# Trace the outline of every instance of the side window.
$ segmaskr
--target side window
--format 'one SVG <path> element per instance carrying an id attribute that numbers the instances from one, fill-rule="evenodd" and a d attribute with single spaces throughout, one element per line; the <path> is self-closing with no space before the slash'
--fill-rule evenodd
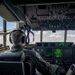
<path id="1" fill-rule="evenodd" d="M 8 33 L 15 29 L 16 29 L 16 22 L 7 22 L 7 31 Z M 11 48 L 12 45 L 9 40 L 9 34 L 7 34 L 6 37 L 6 42 L 7 40 L 6 45 L 9 45 Z"/>
<path id="2" fill-rule="evenodd" d="M 16 22 L 7 22 L 7 31 L 11 31 L 15 29 L 16 27 Z"/>
<path id="3" fill-rule="evenodd" d="M 3 31 L 3 19 L 0 15 L 0 47 L 3 46 L 3 42 L 6 42 L 6 46 L 9 46 L 7 45 L 11 46 L 11 44 L 9 40 L 9 34 L 6 34 L 6 41 L 2 39 L 5 38 L 3 36 L 4 32 Z M 7 33 L 8 33 L 16 28 L 16 22 L 6 22 L 6 27 Z"/>
<path id="4" fill-rule="evenodd" d="M 3 44 L 3 33 L 2 35 L 3 31 L 3 19 L 4 18 L 0 17 L 0 48 Z"/>

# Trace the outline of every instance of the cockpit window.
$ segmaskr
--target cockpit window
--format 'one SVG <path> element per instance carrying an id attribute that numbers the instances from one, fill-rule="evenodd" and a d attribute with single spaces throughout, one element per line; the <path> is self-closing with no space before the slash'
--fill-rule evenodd
<path id="1" fill-rule="evenodd" d="M 59 30 L 60 31 L 51 32 L 53 31 L 44 31 L 43 34 L 43 42 L 64 42 L 64 29 L 63 31 Z"/>
<path id="2" fill-rule="evenodd" d="M 33 37 L 31 33 L 30 35 L 30 42 L 31 44 L 35 44 L 36 42 L 40 42 L 40 31 L 33 31 L 34 33 L 34 40 L 33 42 Z"/>
<path id="3" fill-rule="evenodd" d="M 67 40 L 65 41 L 70 42 L 74 42 L 75 44 L 75 30 L 68 30 L 67 33 Z"/>
<path id="4" fill-rule="evenodd" d="M 16 22 L 7 22 L 7 31 L 10 31 L 16 29 Z"/>
<path id="5" fill-rule="evenodd" d="M 0 34 L 1 34 L 0 37 L 0 45 L 3 45 L 3 35 L 1 33 L 3 33 L 3 19 L 4 18 L 0 17 Z"/>
<path id="6" fill-rule="evenodd" d="M 4 31 L 3 30 L 3 19 L 0 15 L 0 32 Z"/>
<path id="7" fill-rule="evenodd" d="M 16 22 L 7 22 L 7 31 L 8 33 L 15 29 L 16 29 Z M 6 41 L 6 45 L 10 45 L 11 48 L 12 45 L 9 40 L 9 34 L 7 34 L 6 39 L 7 43 Z"/>

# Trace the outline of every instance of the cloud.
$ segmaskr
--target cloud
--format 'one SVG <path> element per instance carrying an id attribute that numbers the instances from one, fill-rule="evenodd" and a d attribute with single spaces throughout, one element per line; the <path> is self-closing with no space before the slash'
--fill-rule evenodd
<path id="1" fill-rule="evenodd" d="M 43 30 L 43 34 L 48 34 L 48 32 L 44 31 Z"/>
<path id="2" fill-rule="evenodd" d="M 35 36 L 36 35 L 39 35 L 40 33 L 40 31 L 34 31 Z"/>
<path id="3" fill-rule="evenodd" d="M 55 35 L 51 34 L 53 35 L 49 35 L 49 37 L 55 37 Z"/>
<path id="4" fill-rule="evenodd" d="M 57 37 L 55 38 L 62 37 L 62 35 L 60 35 L 54 34 L 56 35 L 52 34 L 48 36 L 51 38 L 55 37 L 53 38 Z"/>
<path id="5" fill-rule="evenodd" d="M 75 34 L 75 30 L 68 30 L 67 34 Z"/>
<path id="6" fill-rule="evenodd" d="M 68 34 L 67 37 L 75 37 L 75 35 L 72 34 Z"/>
<path id="7" fill-rule="evenodd" d="M 0 36 L 0 40 L 2 40 L 2 38 L 4 37 Z"/>
<path id="8" fill-rule="evenodd" d="M 4 28 L 0 26 L 0 29 Z"/>

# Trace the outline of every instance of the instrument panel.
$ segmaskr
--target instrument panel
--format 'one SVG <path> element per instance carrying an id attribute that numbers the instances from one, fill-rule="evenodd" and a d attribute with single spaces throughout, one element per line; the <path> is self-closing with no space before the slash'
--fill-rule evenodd
<path id="1" fill-rule="evenodd" d="M 75 47 L 74 47 L 72 42 L 65 42 L 67 43 L 61 42 L 49 42 L 51 43 L 47 42 L 43 42 L 41 43 L 36 43 L 36 50 L 43 58 L 45 60 L 53 64 L 63 65 L 67 67 L 68 66 L 69 66 L 73 63 L 75 63 Z"/>

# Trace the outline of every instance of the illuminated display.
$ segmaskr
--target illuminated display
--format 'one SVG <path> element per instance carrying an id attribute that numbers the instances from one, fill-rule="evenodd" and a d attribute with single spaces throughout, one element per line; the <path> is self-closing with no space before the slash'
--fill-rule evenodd
<path id="1" fill-rule="evenodd" d="M 50 54 L 48 53 L 47 52 L 46 57 L 50 57 Z"/>
<path id="2" fill-rule="evenodd" d="M 62 56 L 62 52 L 60 48 L 56 48 L 54 52 L 55 57 L 57 58 L 61 58 Z"/>
<path id="3" fill-rule="evenodd" d="M 46 48 L 46 57 L 52 57 L 52 49 L 48 48 Z"/>
<path id="4" fill-rule="evenodd" d="M 72 46 L 73 43 L 69 42 L 64 42 L 66 43 L 62 42 L 61 42 L 60 41 L 59 46 L 68 46 L 66 47 L 71 46 Z"/>

